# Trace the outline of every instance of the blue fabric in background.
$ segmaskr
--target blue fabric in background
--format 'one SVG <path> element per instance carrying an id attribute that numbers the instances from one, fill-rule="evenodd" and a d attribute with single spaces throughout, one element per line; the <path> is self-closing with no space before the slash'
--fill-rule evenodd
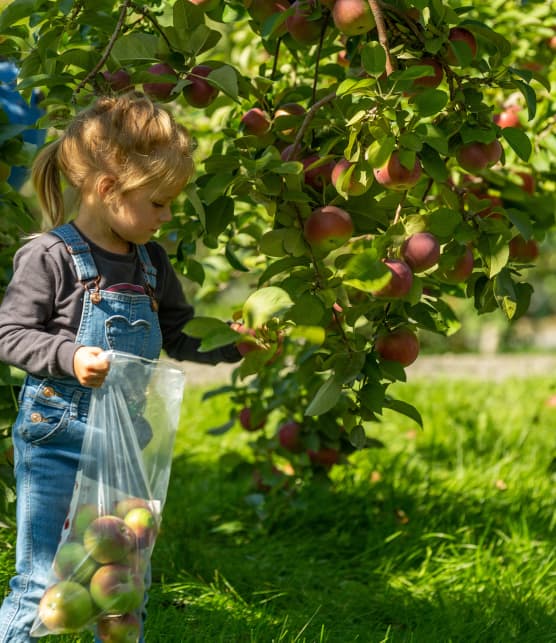
<path id="1" fill-rule="evenodd" d="M 39 147 L 43 145 L 46 137 L 46 130 L 33 127 L 44 111 L 37 106 L 39 91 L 33 91 L 29 104 L 16 89 L 18 69 L 14 63 L 7 61 L 0 61 L 0 107 L 7 115 L 9 123 L 13 124 L 28 125 L 30 129 L 25 129 L 21 134 L 24 141 Z M 8 182 L 15 190 L 20 190 L 28 177 L 29 171 L 28 167 L 12 167 Z"/>

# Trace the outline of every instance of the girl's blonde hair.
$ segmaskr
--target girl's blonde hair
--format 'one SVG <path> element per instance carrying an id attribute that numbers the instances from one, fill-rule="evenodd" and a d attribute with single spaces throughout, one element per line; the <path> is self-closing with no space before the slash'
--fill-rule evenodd
<path id="1" fill-rule="evenodd" d="M 132 92 L 118 97 L 100 97 L 94 104 L 77 115 L 60 138 L 44 147 L 37 155 L 32 167 L 32 180 L 44 213 L 54 227 L 65 221 L 66 216 L 62 183 L 62 176 L 79 195 L 87 183 L 103 174 L 116 178 L 115 192 L 121 194 L 150 184 L 159 189 L 168 186 L 184 186 L 194 173 L 191 139 L 186 129 L 175 121 L 165 109 L 155 104 L 141 93 Z"/>

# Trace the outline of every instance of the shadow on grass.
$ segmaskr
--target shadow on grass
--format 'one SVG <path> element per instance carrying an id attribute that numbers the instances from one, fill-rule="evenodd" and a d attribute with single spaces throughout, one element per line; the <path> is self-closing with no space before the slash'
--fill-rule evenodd
<path id="1" fill-rule="evenodd" d="M 182 456 L 174 461 L 173 478 L 181 482 L 170 486 L 164 526 L 153 560 L 155 576 L 160 582 L 152 603 L 172 615 L 173 623 L 183 622 L 188 641 L 274 641 L 383 642 L 499 642 L 511 640 L 527 643 L 556 641 L 556 615 L 553 604 L 554 574 L 552 511 L 537 511 L 538 499 L 523 491 L 518 504 L 505 499 L 502 493 L 485 496 L 480 488 L 462 493 L 422 480 L 422 472 L 394 465 L 395 475 L 373 484 L 347 477 L 336 488 L 311 483 L 292 496 L 265 497 L 251 493 L 248 479 L 225 477 L 221 465 L 200 465 Z"/>

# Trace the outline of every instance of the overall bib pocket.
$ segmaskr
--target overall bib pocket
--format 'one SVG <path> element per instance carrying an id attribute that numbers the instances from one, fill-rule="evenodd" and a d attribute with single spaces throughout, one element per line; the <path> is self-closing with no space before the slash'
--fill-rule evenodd
<path id="1" fill-rule="evenodd" d="M 131 322 L 125 317 L 121 315 L 114 315 L 105 320 L 105 326 L 106 340 L 109 348 L 113 350 L 129 353 L 142 355 L 148 343 L 151 330 L 151 323 L 145 319 L 141 319 Z"/>

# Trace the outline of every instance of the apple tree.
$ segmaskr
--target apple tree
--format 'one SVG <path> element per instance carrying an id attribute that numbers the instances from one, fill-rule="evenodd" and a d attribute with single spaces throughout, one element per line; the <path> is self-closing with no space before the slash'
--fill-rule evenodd
<path id="1" fill-rule="evenodd" d="M 234 342 L 244 356 L 229 384 L 206 395 L 230 394 L 233 404 L 229 422 L 211 431 L 216 435 L 238 425 L 250 433 L 261 489 L 294 471 L 301 478 L 346 462 L 351 452 L 379 444 L 380 419 L 386 408 L 421 422 L 419 411 L 391 394 L 391 384 L 406 380 L 405 368 L 419 357 L 421 330 L 449 336 L 461 327 L 452 303 L 459 298 L 470 299 L 479 315 L 501 309 L 510 323 L 526 313 L 533 292 L 526 273 L 539 254 L 539 245 L 554 223 L 555 100 L 551 97 L 556 21 L 545 2 L 462 3 L 457 0 L 176 0 L 172 2 L 100 2 L 14 0 L 0 16 L 0 55 L 15 59 L 20 66 L 19 89 L 24 95 L 37 87 L 44 93 L 42 126 L 57 128 L 97 94 L 138 89 L 166 103 L 199 142 L 197 176 L 187 189 L 163 235 L 172 242 L 175 269 L 206 290 L 243 275 L 251 289 L 231 324 L 205 316 L 192 321 L 185 331 L 200 338 L 203 350 Z"/>

